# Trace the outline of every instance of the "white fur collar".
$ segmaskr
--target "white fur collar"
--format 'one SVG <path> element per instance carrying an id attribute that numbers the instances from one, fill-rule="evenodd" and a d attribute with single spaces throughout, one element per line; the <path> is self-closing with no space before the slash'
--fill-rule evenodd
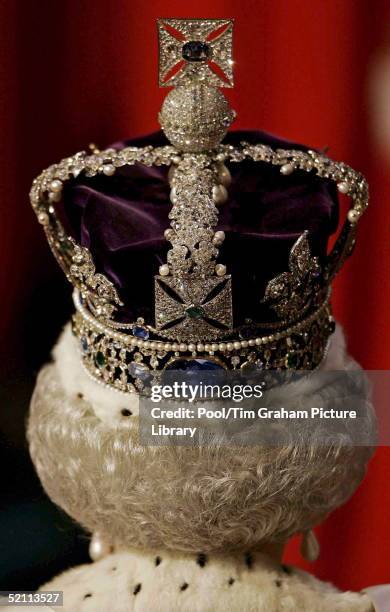
<path id="1" fill-rule="evenodd" d="M 320 581 L 307 573 L 291 567 L 283 566 L 260 554 L 229 556 L 212 556 L 169 553 L 165 551 L 142 552 L 133 550 L 112 554 L 92 564 L 80 566 L 64 573 L 42 587 L 42 590 L 64 590 L 64 612 L 80 612 L 85 610 L 119 612 L 131 611 L 154 612 L 251 612 L 373 612 L 374 608 L 368 596 L 362 593 L 340 592 L 331 585 Z"/>

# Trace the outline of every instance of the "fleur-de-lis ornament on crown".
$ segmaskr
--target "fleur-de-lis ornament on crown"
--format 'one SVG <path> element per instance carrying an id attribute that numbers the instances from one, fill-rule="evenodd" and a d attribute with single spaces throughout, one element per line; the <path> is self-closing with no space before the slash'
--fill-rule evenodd
<path id="1" fill-rule="evenodd" d="M 159 117 L 161 125 L 167 137 L 179 152 L 169 174 L 173 207 L 169 215 L 171 227 L 166 230 L 165 236 L 172 246 L 167 255 L 167 262 L 160 266 L 160 274 L 155 277 L 155 326 L 162 337 L 188 342 L 205 339 L 216 340 L 231 333 L 233 328 L 231 282 L 224 265 L 216 262 L 221 244 L 225 237 L 223 231 L 216 231 L 218 220 L 218 205 L 226 201 L 230 175 L 222 159 L 216 162 L 209 153 L 221 142 L 235 116 L 226 99 L 217 87 L 233 87 L 232 32 L 233 24 L 232 20 L 160 19 L 158 23 L 160 52 L 159 57 L 159 84 L 164 87 L 175 86 L 165 99 Z"/>
<path id="2" fill-rule="evenodd" d="M 319 280 L 321 276 L 321 268 L 319 264 L 318 258 L 311 255 L 308 239 L 308 231 L 305 231 L 296 241 L 291 250 L 288 263 L 289 271 L 281 273 L 268 282 L 263 300 L 264 303 L 269 303 L 271 307 L 276 313 L 281 320 L 289 321 L 297 319 L 305 313 L 310 306 L 310 301 L 315 293 L 321 290 Z"/>

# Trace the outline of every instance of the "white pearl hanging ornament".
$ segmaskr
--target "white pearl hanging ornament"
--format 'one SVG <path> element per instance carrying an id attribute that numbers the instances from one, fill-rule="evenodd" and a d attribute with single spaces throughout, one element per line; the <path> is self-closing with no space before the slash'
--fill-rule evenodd
<path id="1" fill-rule="evenodd" d="M 337 184 L 338 191 L 343 194 L 346 195 L 348 194 L 350 186 L 348 182 L 344 181 Z"/>
<path id="2" fill-rule="evenodd" d="M 309 529 L 303 533 L 300 549 L 302 555 L 306 560 L 310 562 L 314 561 L 319 558 L 320 550 L 320 546 L 318 541 L 313 531 L 314 530 Z"/>
<path id="3" fill-rule="evenodd" d="M 177 192 L 176 187 L 172 187 L 171 191 L 170 192 L 170 199 L 172 203 L 172 204 L 176 204 L 178 200 L 177 199 Z"/>
<path id="4" fill-rule="evenodd" d="M 347 215 L 348 219 L 351 224 L 357 223 L 358 219 L 359 221 L 360 216 L 358 211 L 354 209 L 350 209 L 352 210 L 349 210 Z"/>
<path id="5" fill-rule="evenodd" d="M 168 174 L 168 181 L 171 186 L 171 184 L 175 177 L 175 174 L 177 166 L 173 163 L 172 163 L 169 169 Z"/>
<path id="6" fill-rule="evenodd" d="M 160 266 L 159 270 L 160 276 L 168 276 L 170 272 L 168 264 L 164 264 Z"/>
<path id="7" fill-rule="evenodd" d="M 223 186 L 228 187 L 231 183 L 232 179 L 231 174 L 229 170 L 225 165 L 226 164 L 220 164 L 218 168 L 218 179 Z"/>
<path id="8" fill-rule="evenodd" d="M 115 173 L 115 167 L 111 164 L 107 164 L 103 165 L 103 173 L 107 176 L 113 176 Z"/>
<path id="9" fill-rule="evenodd" d="M 43 212 L 41 212 L 40 214 L 39 212 L 38 219 L 39 223 L 43 225 L 48 225 L 49 221 L 49 217 L 47 213 Z"/>
<path id="10" fill-rule="evenodd" d="M 219 230 L 220 231 L 215 232 L 213 239 L 213 243 L 215 246 L 219 246 L 222 245 L 222 244 L 225 239 L 225 234 L 223 231 Z"/>
<path id="11" fill-rule="evenodd" d="M 63 185 L 63 183 L 58 179 L 54 179 L 50 184 L 50 190 L 53 192 L 61 192 Z"/>
<path id="12" fill-rule="evenodd" d="M 226 188 L 224 185 L 220 184 L 221 185 L 216 185 L 213 187 L 212 194 L 213 200 L 216 205 L 218 205 L 222 204 L 226 202 L 228 198 L 228 193 Z"/>
<path id="13" fill-rule="evenodd" d="M 290 163 L 285 163 L 287 164 L 283 164 L 280 169 L 281 174 L 285 175 L 286 176 L 291 174 L 294 170 L 294 165 Z"/>
<path id="14" fill-rule="evenodd" d="M 171 228 L 167 228 L 164 232 L 164 236 L 166 240 L 170 240 L 173 237 L 174 233 L 173 229 Z"/>
<path id="15" fill-rule="evenodd" d="M 92 560 L 97 561 L 112 553 L 114 547 L 105 540 L 100 532 L 94 532 L 91 539 L 89 546 L 89 554 Z"/>
<path id="16" fill-rule="evenodd" d="M 215 267 L 215 271 L 216 275 L 221 277 L 225 275 L 226 273 L 226 266 L 222 264 L 218 263 Z"/>
<path id="17" fill-rule="evenodd" d="M 61 199 L 61 191 L 53 191 L 49 193 L 48 198 L 50 202 L 59 202 Z"/>

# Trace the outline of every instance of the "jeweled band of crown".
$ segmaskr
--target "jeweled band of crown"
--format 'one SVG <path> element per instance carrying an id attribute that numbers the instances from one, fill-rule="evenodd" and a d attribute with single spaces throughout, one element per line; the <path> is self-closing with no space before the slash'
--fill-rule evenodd
<path id="1" fill-rule="evenodd" d="M 270 334 L 227 342 L 195 343 L 181 343 L 144 339 L 109 328 L 97 319 L 85 308 L 76 290 L 74 297 L 76 312 L 72 321 L 74 334 L 80 339 L 80 352 L 83 365 L 90 375 L 104 384 L 124 392 L 140 391 L 153 381 L 157 382 L 163 370 L 172 369 L 186 370 L 187 365 L 196 364 L 198 370 L 222 369 L 227 370 L 247 370 L 292 369 L 314 370 L 320 365 L 327 350 L 329 336 L 334 332 L 335 325 L 331 312 L 328 296 L 319 308 L 296 324 Z"/>
<path id="2" fill-rule="evenodd" d="M 234 116 L 224 96 L 213 85 L 232 87 L 231 20 L 159 20 L 160 55 L 160 85 L 178 85 L 165 99 L 160 115 L 162 127 L 174 146 L 94 150 L 92 155 L 80 152 L 47 169 L 34 181 L 31 192 L 31 202 L 56 257 L 75 289 L 76 313 L 73 320 L 73 330 L 79 341 L 84 365 L 95 379 L 125 393 L 141 389 L 147 379 L 165 368 L 207 367 L 242 368 L 255 365 L 262 368 L 295 368 L 312 369 L 318 366 L 326 351 L 328 339 L 334 328 L 328 301 L 331 281 L 352 251 L 355 242 L 357 223 L 368 204 L 368 187 L 363 177 L 343 163 L 335 162 L 315 151 L 273 149 L 265 145 L 242 143 L 238 146 L 220 144 Z M 328 256 L 321 263 L 311 255 L 308 232 L 304 232 L 296 241 L 291 251 L 287 269 L 267 284 L 263 299 L 274 311 L 276 319 L 235 328 L 232 307 L 232 280 L 223 263 L 217 262 L 218 248 L 223 242 L 225 234 L 218 229 L 218 206 L 227 200 L 230 172 L 224 163 L 238 163 L 247 159 L 279 166 L 282 176 L 301 170 L 335 181 L 340 192 L 351 197 L 351 206 L 341 232 Z M 121 300 L 115 285 L 96 269 L 90 252 L 67 235 L 56 213 L 56 204 L 61 200 L 64 184 L 83 173 L 87 176 L 114 175 L 117 168 L 135 164 L 169 166 L 172 208 L 169 217 L 172 225 L 164 233 L 171 246 L 155 280 L 155 322 L 139 320 L 120 323 L 115 318 Z M 178 62 L 180 68 L 170 73 Z M 217 65 L 224 76 L 214 70 Z"/>

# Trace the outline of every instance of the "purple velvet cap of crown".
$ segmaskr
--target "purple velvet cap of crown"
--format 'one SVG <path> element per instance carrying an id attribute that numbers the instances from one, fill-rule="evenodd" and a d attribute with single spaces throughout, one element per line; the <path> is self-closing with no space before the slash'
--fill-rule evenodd
<path id="1" fill-rule="evenodd" d="M 229 200 L 219 208 L 219 223 L 217 228 L 225 232 L 226 238 L 220 250 L 218 261 L 225 264 L 232 279 L 234 325 L 241 325 L 249 318 L 256 322 L 274 318 L 268 306 L 261 303 L 267 283 L 278 274 L 288 270 L 289 253 L 295 241 L 307 229 L 312 252 L 322 258 L 326 255 L 329 236 L 336 230 L 338 222 L 338 205 L 337 192 L 333 184 L 310 173 L 297 171 L 288 176 L 282 176 L 278 167 L 261 162 L 245 161 L 241 163 L 227 163 L 233 178 L 229 191 Z M 64 215 L 71 235 L 91 252 L 97 269 L 113 282 L 124 305 L 118 312 L 118 320 L 132 321 L 141 316 L 150 324 L 154 324 L 154 278 L 161 264 L 165 263 L 169 244 L 163 236 L 164 230 L 170 226 L 168 216 L 171 207 L 167 177 L 168 167 L 148 167 L 138 164 L 118 169 L 113 177 L 100 176 L 89 178 L 81 175 L 64 189 Z M 251 131 L 237 131 L 228 133 L 224 143 L 237 144 L 243 140 L 252 143 L 261 143 L 277 148 L 307 150 L 304 146 L 282 140 L 263 132 Z M 113 147 L 117 149 L 127 146 L 168 145 L 162 131 L 145 137 L 116 143 Z"/>

